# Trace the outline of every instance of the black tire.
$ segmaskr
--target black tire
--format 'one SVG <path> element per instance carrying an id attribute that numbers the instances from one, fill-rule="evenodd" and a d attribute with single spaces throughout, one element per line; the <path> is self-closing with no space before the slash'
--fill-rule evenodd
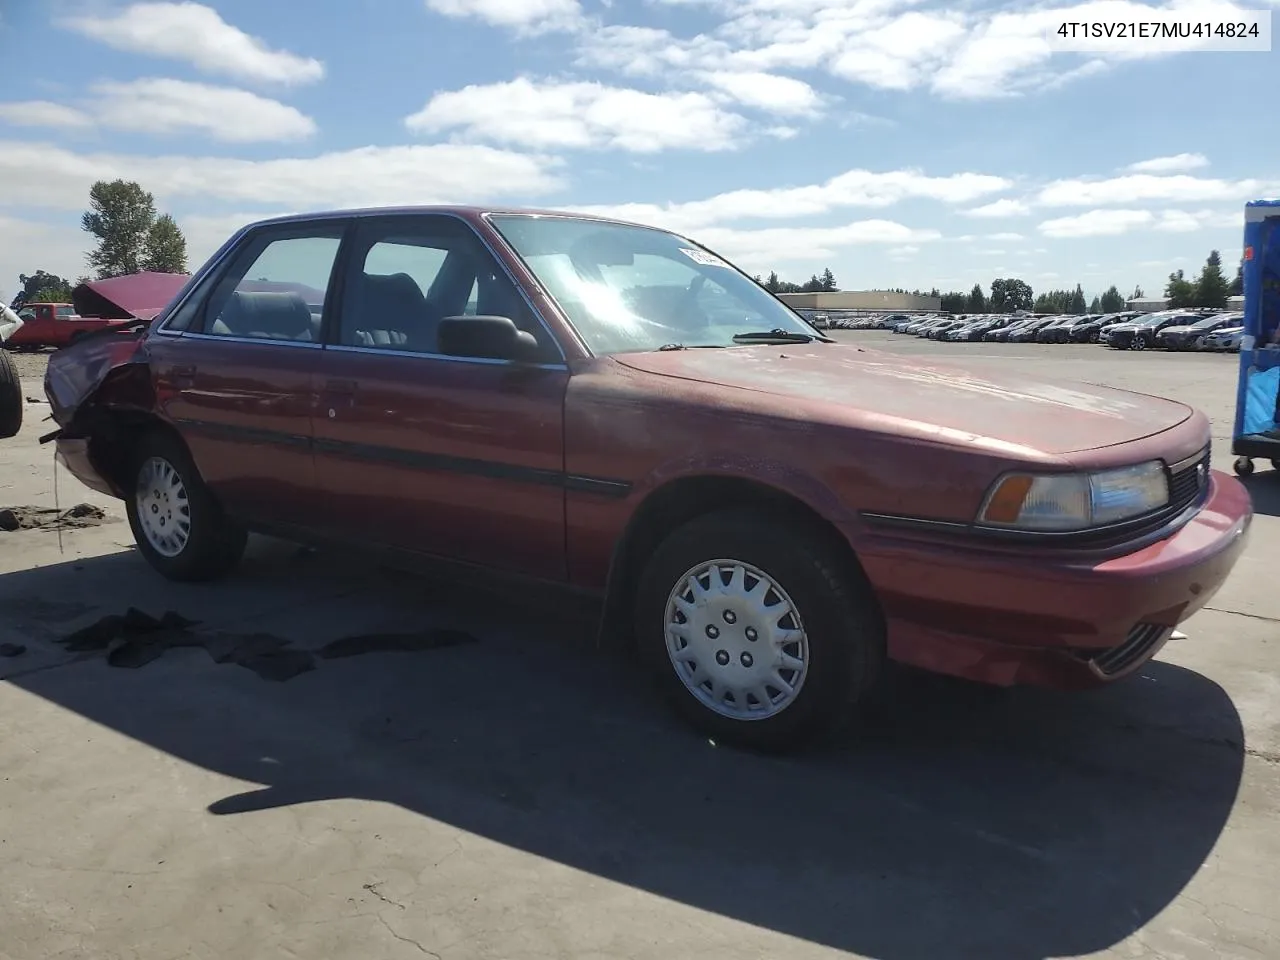
<path id="1" fill-rule="evenodd" d="M 194 582 L 218 579 L 230 573 L 242 558 L 247 542 L 245 528 L 228 518 L 204 483 L 183 444 L 174 436 L 163 430 L 155 430 L 144 435 L 134 447 L 127 489 L 126 507 L 129 523 L 139 551 L 152 567 L 168 579 L 180 582 Z M 163 510 L 166 503 L 170 508 L 170 521 L 185 517 L 188 522 L 188 538 L 174 554 L 168 555 L 155 547 L 145 533 L 139 509 Z M 185 493 L 185 514 L 178 495 L 171 501 L 156 501 L 140 506 L 139 500 L 148 467 L 154 460 L 171 467 Z"/>
<path id="2" fill-rule="evenodd" d="M 1233 464 L 1233 469 L 1237 476 L 1244 477 L 1254 474 L 1254 465 L 1252 459 L 1244 457 L 1238 457 Z"/>
<path id="3" fill-rule="evenodd" d="M 6 350 L 0 348 L 0 439 L 15 437 L 22 427 L 25 404 L 17 369 L 12 358 Z"/>
<path id="4" fill-rule="evenodd" d="M 635 633 L 640 652 L 664 697 L 687 722 L 716 741 L 774 753 L 799 750 L 819 743 L 853 715 L 855 705 L 864 699 L 878 678 L 885 656 L 884 625 L 871 587 L 821 535 L 791 518 L 763 517 L 758 510 L 731 509 L 699 517 L 676 530 L 655 550 L 642 576 L 636 596 Z M 757 719 L 725 717 L 695 695 L 682 678 L 668 649 L 667 610 L 670 595 L 698 565 L 720 559 L 737 561 L 766 575 L 789 596 L 800 618 L 807 644 L 807 669 L 792 701 L 771 715 Z M 733 620 L 721 613 L 726 634 L 710 623 L 706 635 L 736 649 L 732 655 L 724 648 L 706 655 L 726 658 L 722 665 L 750 669 L 756 664 L 746 661 L 752 649 L 751 614 L 744 612 Z M 747 694 L 743 705 L 761 707 L 762 701 Z M 782 687 L 764 688 L 765 696 L 783 695 Z"/>
<path id="5" fill-rule="evenodd" d="M 1145 350 L 1146 346 L 1146 342 L 1144 338 L 1139 336 L 1131 340 L 1130 349 L 1137 351 Z"/>

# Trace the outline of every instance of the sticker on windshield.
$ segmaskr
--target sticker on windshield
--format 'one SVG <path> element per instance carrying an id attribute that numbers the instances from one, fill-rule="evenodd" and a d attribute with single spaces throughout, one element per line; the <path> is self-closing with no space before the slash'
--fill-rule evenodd
<path id="1" fill-rule="evenodd" d="M 723 260 L 705 251 L 689 248 L 680 248 L 680 252 L 696 263 L 708 266 L 727 267 L 728 265 Z"/>

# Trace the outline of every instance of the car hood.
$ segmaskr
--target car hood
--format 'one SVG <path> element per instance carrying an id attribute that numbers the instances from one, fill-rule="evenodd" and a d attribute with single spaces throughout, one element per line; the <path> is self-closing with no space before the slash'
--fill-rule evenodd
<path id="1" fill-rule="evenodd" d="M 1064 455 L 1140 439 L 1175 427 L 1194 414 L 1191 408 L 1178 402 L 1097 385 L 1046 381 L 1036 378 L 975 373 L 954 367 L 927 365 L 895 355 L 842 344 L 703 349 L 614 355 L 614 360 L 628 368 L 650 374 L 752 391 L 834 408 L 832 413 L 865 428 L 937 442 L 979 446 L 1011 455 Z"/>

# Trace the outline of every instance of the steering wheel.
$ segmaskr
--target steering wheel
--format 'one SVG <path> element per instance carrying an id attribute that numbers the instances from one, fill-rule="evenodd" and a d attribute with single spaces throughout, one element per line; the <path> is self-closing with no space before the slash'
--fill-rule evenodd
<path id="1" fill-rule="evenodd" d="M 677 313 L 682 319 L 687 315 L 692 315 L 698 297 L 706 283 L 706 277 L 700 274 L 691 280 L 686 291 L 681 297 L 678 304 Z"/>

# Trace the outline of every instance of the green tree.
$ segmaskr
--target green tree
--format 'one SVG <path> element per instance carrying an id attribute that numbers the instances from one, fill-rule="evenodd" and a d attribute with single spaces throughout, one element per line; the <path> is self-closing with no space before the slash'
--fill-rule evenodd
<path id="1" fill-rule="evenodd" d="M 965 310 L 970 313 L 984 313 L 987 309 L 987 304 L 983 289 L 980 284 L 975 284 L 967 297 Z"/>
<path id="2" fill-rule="evenodd" d="M 1074 296 L 1074 292 L 1066 290 L 1050 290 L 1040 295 L 1034 302 L 1034 311 L 1038 313 L 1057 314 L 1065 314 L 1071 312 L 1070 306 Z"/>
<path id="3" fill-rule="evenodd" d="M 991 306 L 992 311 L 998 313 L 1009 313 L 1019 310 L 1031 310 L 1035 301 L 1032 288 L 1021 279 L 1011 278 L 1006 279 L 1002 278 L 992 281 Z"/>
<path id="4" fill-rule="evenodd" d="M 1116 286 L 1112 285 L 1103 293 L 1100 299 L 1100 311 L 1103 313 L 1117 313 L 1123 311 L 1125 304 L 1125 299 L 1119 292 Z"/>
<path id="5" fill-rule="evenodd" d="M 135 182 L 118 179 L 114 181 L 96 181 L 90 190 L 90 209 L 82 215 L 82 228 L 97 238 L 97 246 L 88 254 L 87 261 L 100 279 L 137 273 L 141 266 L 148 237 L 157 217 L 153 196 Z"/>
<path id="6" fill-rule="evenodd" d="M 141 267 L 144 271 L 151 271 L 163 273 L 180 274 L 187 272 L 187 258 L 185 238 L 172 216 L 165 213 L 156 219 L 149 230 L 144 246 Z"/>
<path id="7" fill-rule="evenodd" d="M 766 289 L 773 293 L 780 292 L 781 288 L 779 279 L 776 271 L 771 271 L 768 277 L 763 284 Z"/>
<path id="8" fill-rule="evenodd" d="M 19 279 L 21 288 L 10 304 L 11 308 L 17 310 L 27 303 L 42 302 L 66 303 L 71 301 L 73 284 L 60 276 L 38 269 L 33 275 L 20 274 Z"/>
<path id="9" fill-rule="evenodd" d="M 968 299 L 966 293 L 953 291 L 940 295 L 940 308 L 943 312 L 955 314 L 966 312 Z"/>
<path id="10" fill-rule="evenodd" d="M 1082 315 L 1087 311 L 1087 303 L 1081 285 L 1078 284 L 1068 304 L 1067 312 L 1071 314 Z"/>
<path id="11" fill-rule="evenodd" d="M 835 278 L 830 268 L 825 268 L 820 280 L 821 284 L 821 290 L 829 292 L 833 292 L 838 290 L 838 286 Z"/>
<path id="12" fill-rule="evenodd" d="M 1101 302 L 1100 296 L 1095 294 L 1095 295 L 1090 304 L 1088 311 L 1091 314 L 1098 314 L 1102 313 Z"/>
<path id="13" fill-rule="evenodd" d="M 1212 250 L 1195 284 L 1194 305 L 1205 307 L 1220 308 L 1225 307 L 1230 285 L 1223 273 L 1219 251 Z"/>
<path id="14" fill-rule="evenodd" d="M 1145 296 L 1144 292 L 1140 286 L 1135 286 L 1134 290 L 1129 299 L 1134 300 L 1143 299 Z"/>
<path id="15" fill-rule="evenodd" d="M 1237 273 L 1234 279 L 1231 283 L 1228 292 L 1229 296 L 1243 296 L 1243 259 L 1238 266 Z"/>
<path id="16" fill-rule="evenodd" d="M 1196 298 L 1196 288 L 1194 284 L 1185 278 L 1183 270 L 1180 269 L 1170 274 L 1166 286 L 1165 293 L 1169 306 L 1176 308 L 1190 306 Z"/>

